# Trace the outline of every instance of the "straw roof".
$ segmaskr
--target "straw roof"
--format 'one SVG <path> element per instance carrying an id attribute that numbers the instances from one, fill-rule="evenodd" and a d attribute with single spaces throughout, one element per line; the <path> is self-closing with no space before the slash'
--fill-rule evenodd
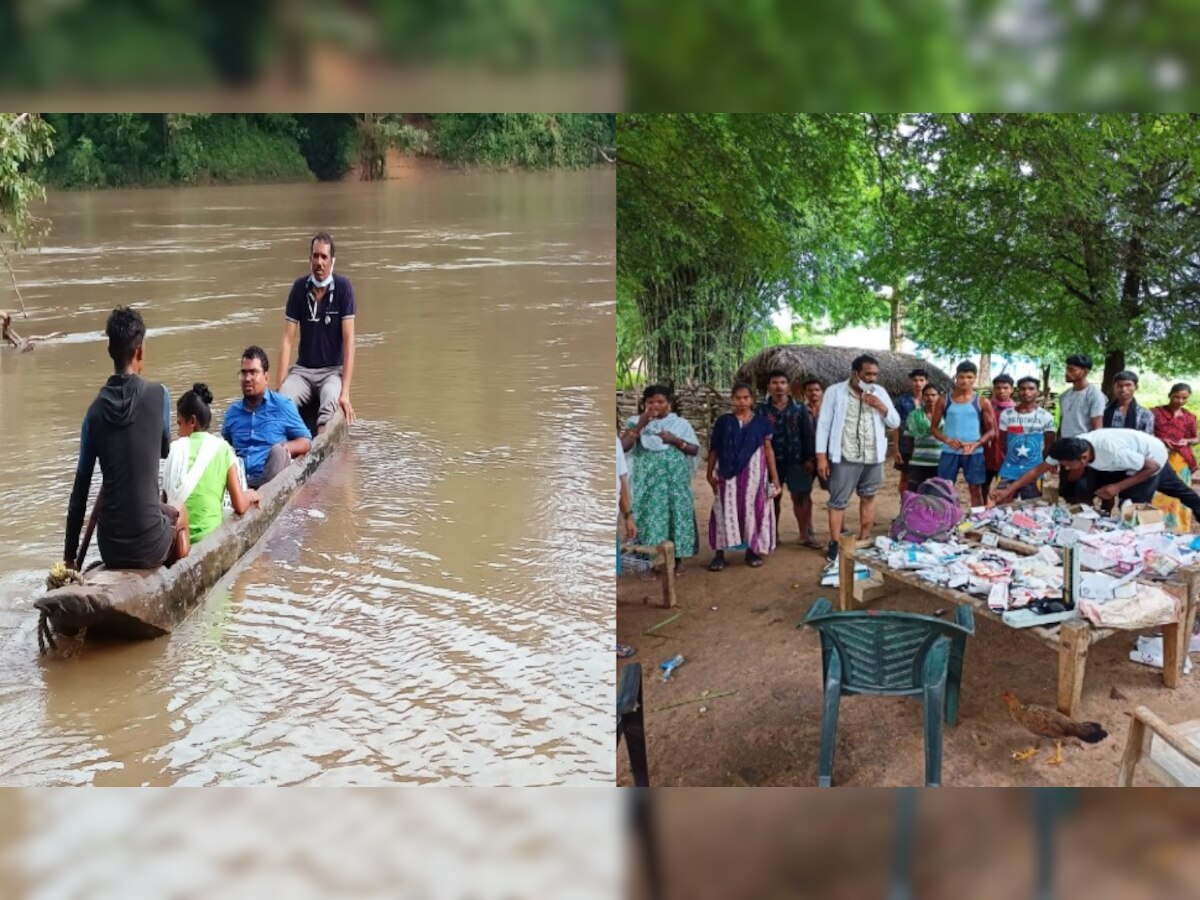
<path id="1" fill-rule="evenodd" d="M 823 387 L 848 379 L 853 359 L 865 351 L 879 361 L 880 371 L 879 382 L 893 398 L 911 390 L 909 372 L 915 368 L 924 368 L 929 374 L 930 380 L 945 392 L 952 385 L 950 376 L 933 364 L 911 354 L 886 351 L 868 351 L 852 348 L 789 344 L 769 347 L 744 363 L 735 375 L 735 381 L 751 383 L 760 393 L 766 391 L 767 372 L 778 369 L 788 372 L 795 391 L 804 380 L 814 377 L 820 380 Z"/>

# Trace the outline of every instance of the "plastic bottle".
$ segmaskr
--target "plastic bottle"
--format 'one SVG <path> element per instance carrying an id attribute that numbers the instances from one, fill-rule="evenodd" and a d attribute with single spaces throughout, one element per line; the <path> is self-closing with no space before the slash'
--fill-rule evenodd
<path id="1" fill-rule="evenodd" d="M 662 680 L 667 682 L 674 670 L 684 663 L 685 659 L 682 654 L 677 654 L 669 660 L 660 664 L 660 668 L 662 671 Z"/>

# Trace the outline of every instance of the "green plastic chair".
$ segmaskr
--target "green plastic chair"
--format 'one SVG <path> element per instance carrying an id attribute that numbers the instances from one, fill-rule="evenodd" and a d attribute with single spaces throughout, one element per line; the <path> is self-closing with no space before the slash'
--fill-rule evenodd
<path id="1" fill-rule="evenodd" d="M 966 638 L 975 632 L 971 606 L 956 606 L 954 622 L 915 613 L 870 610 L 835 612 L 829 599 L 817 599 L 797 628 L 808 625 L 817 629 L 821 639 L 824 698 L 820 750 L 818 762 L 818 787 L 831 786 L 838 711 L 841 695 L 922 696 L 924 704 L 925 756 L 925 786 L 940 786 L 942 743 L 942 721 L 956 725 Z"/>

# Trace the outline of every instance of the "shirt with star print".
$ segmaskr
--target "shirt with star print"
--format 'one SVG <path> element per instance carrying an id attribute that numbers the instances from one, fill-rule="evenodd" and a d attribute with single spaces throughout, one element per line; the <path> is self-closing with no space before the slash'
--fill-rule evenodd
<path id="1" fill-rule="evenodd" d="M 998 476 L 1004 481 L 1013 481 L 1043 462 L 1044 433 L 1054 431 L 1054 420 L 1049 412 L 1040 407 L 1028 412 L 1021 412 L 1014 406 L 1002 412 L 999 421 L 999 429 L 1006 434 L 1007 451 Z"/>

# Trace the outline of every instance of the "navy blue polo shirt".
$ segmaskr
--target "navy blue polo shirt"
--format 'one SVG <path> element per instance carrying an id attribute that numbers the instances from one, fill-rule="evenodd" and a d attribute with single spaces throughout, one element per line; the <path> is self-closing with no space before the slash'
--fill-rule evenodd
<path id="1" fill-rule="evenodd" d="M 244 460 L 248 479 L 256 479 L 261 475 L 271 448 L 277 443 L 303 437 L 311 439 L 312 435 L 302 420 L 295 404 L 291 399 L 268 389 L 257 409 L 251 411 L 246 407 L 244 398 L 231 405 L 226 411 L 220 435 L 232 445 L 237 455 Z"/>
<path id="2" fill-rule="evenodd" d="M 343 365 L 342 321 L 355 318 L 356 306 L 352 285 L 348 278 L 335 274 L 328 291 L 319 303 L 313 298 L 311 275 L 297 279 L 293 284 L 286 303 L 285 314 L 287 321 L 298 323 L 300 336 L 297 364 L 307 368 L 323 368 Z"/>

